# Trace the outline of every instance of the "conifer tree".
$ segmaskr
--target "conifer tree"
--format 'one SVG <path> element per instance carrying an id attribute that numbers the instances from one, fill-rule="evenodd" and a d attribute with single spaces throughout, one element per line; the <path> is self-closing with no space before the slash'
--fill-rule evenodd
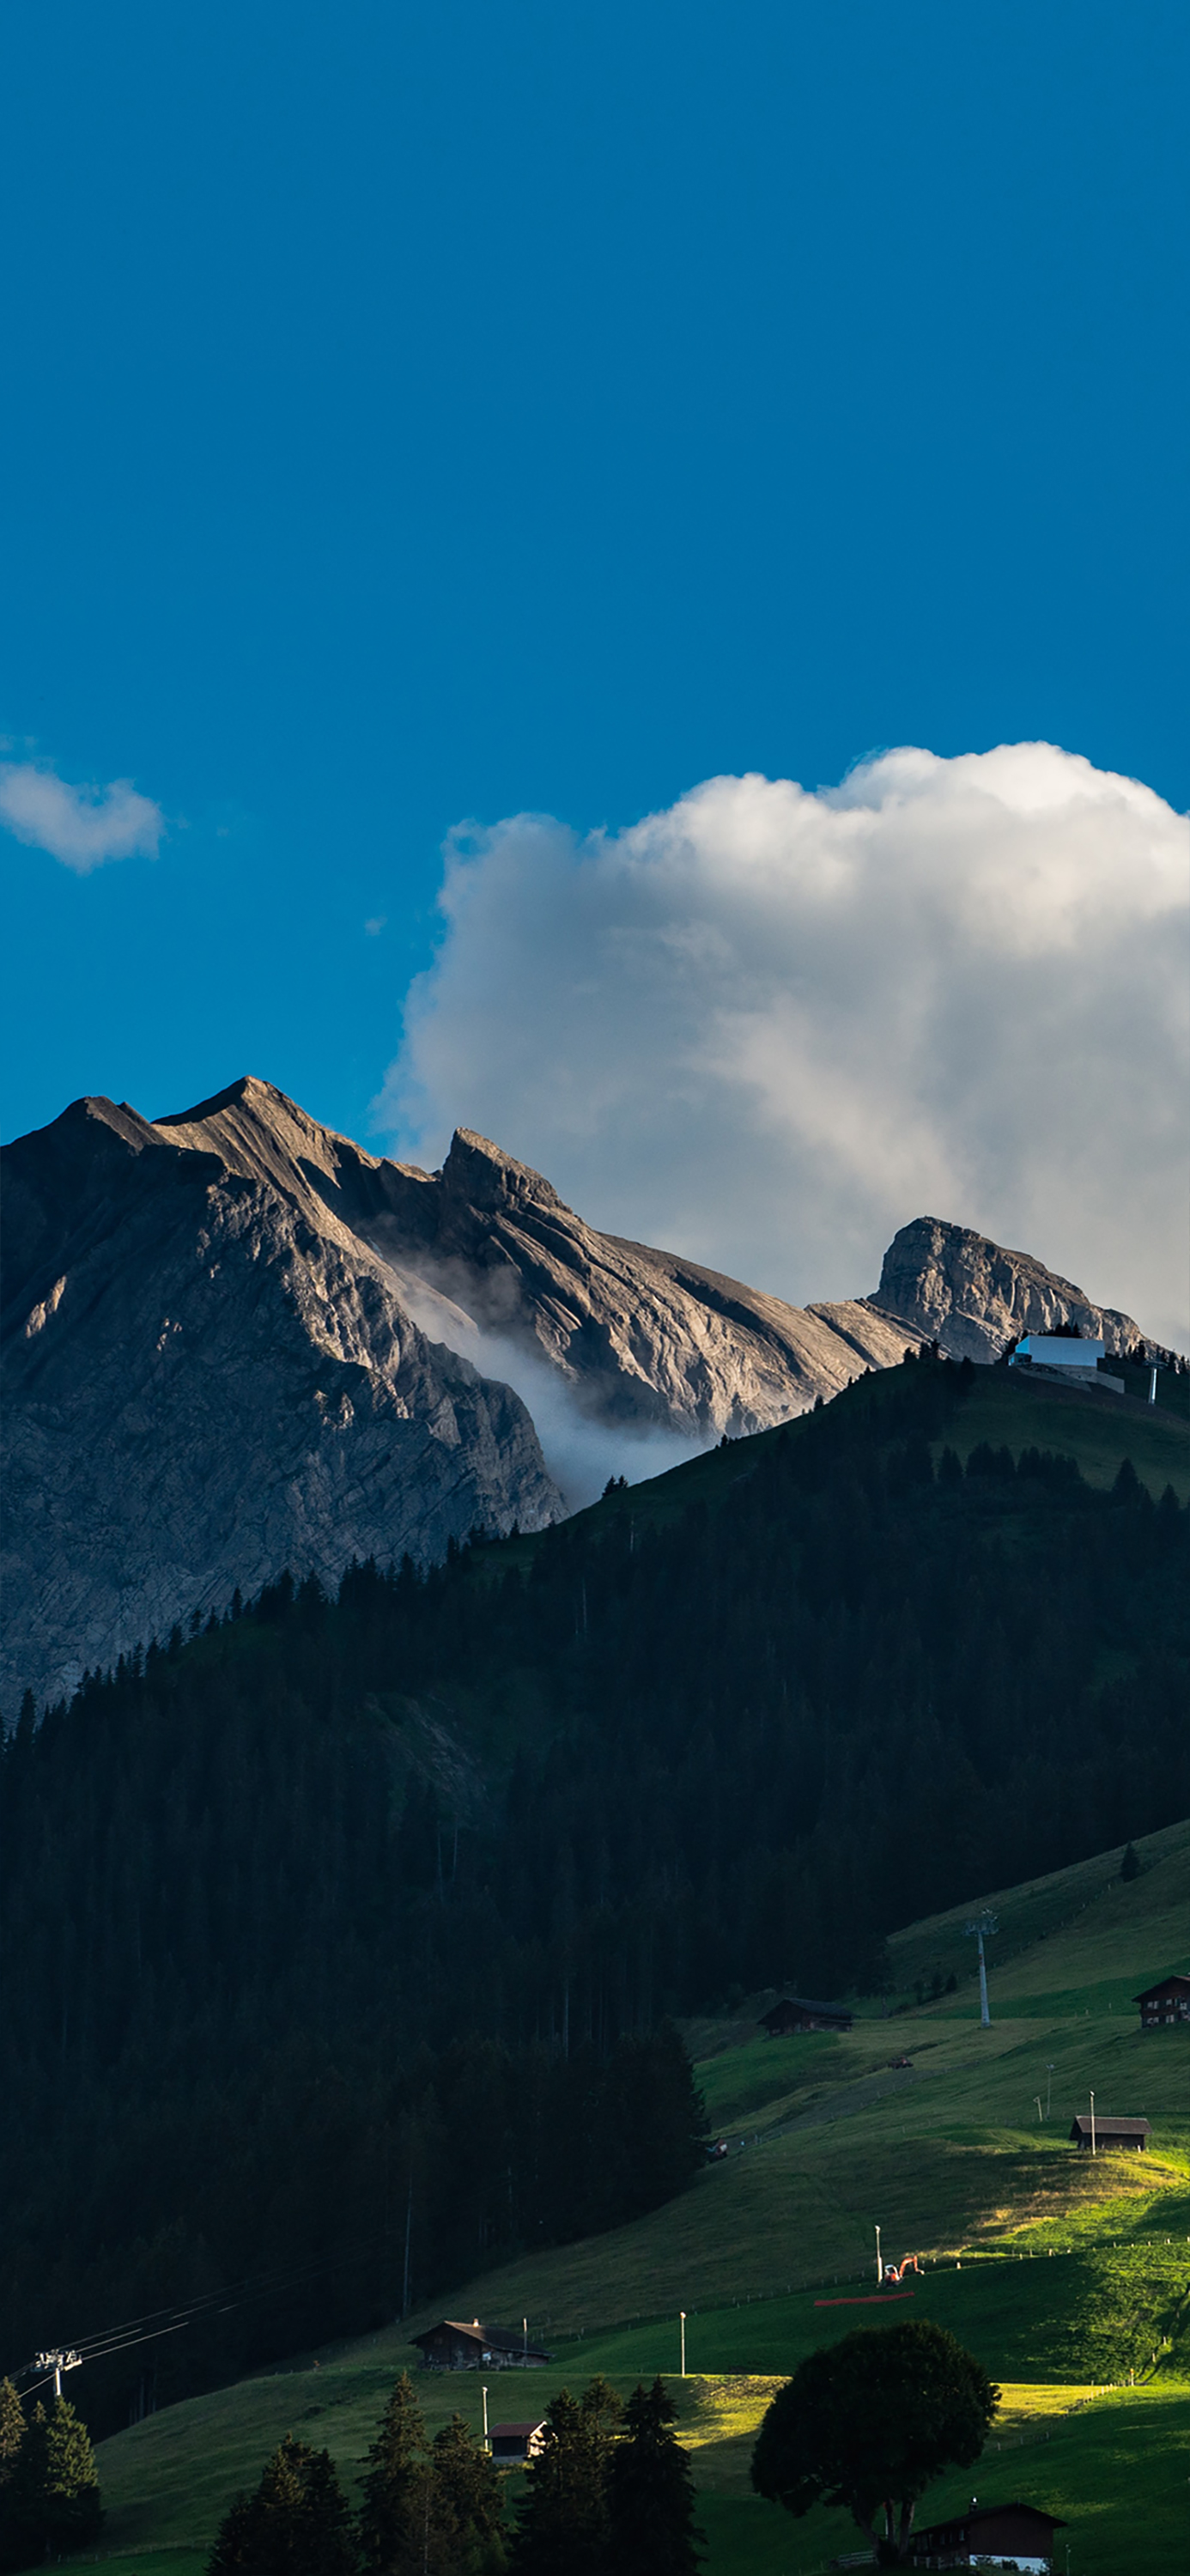
<path id="1" fill-rule="evenodd" d="M 525 2495 L 520 2505 L 512 2555 L 515 2576 L 605 2576 L 608 2521 L 607 2492 L 610 2459 L 623 2411 L 619 2396 L 602 2377 L 594 2379 L 579 2402 L 564 2388 L 548 2407 L 543 2449 L 529 2470 Z"/>
<path id="2" fill-rule="evenodd" d="M 267 2463 L 255 2493 L 234 2503 L 220 2528 L 207 2576 L 353 2576 L 358 2563 L 347 2503 L 329 2453 L 295 2440 L 290 2434 Z"/>
<path id="3" fill-rule="evenodd" d="M 368 2451 L 359 2524 L 361 2562 L 368 2576 L 400 2576 L 422 2568 L 430 2473 L 423 2418 L 408 2373 L 402 2373 L 391 2392 L 376 2437 Z"/>
<path id="4" fill-rule="evenodd" d="M 498 2474 L 489 2455 L 478 2445 L 462 2416 L 456 2412 L 434 2437 L 432 2452 L 430 2565 L 446 2576 L 483 2576 L 505 2565 L 499 2538 L 502 2520 L 502 2500 Z"/>
<path id="5" fill-rule="evenodd" d="M 18 2564 L 17 2535 L 14 2511 L 16 2482 L 21 2450 L 26 2430 L 25 2419 L 19 2396 L 11 2380 L 6 2377 L 0 2384 L 0 2569 L 7 2569 Z"/>
<path id="6" fill-rule="evenodd" d="M 688 2454 L 677 2441 L 673 2429 L 678 2411 L 659 2376 L 649 2391 L 639 2384 L 627 2403 L 624 2437 L 618 2442 L 610 2464 L 608 2487 L 608 2563 L 617 2576 L 697 2576 L 700 2554 L 694 2522 L 693 2484 Z"/>
<path id="7" fill-rule="evenodd" d="M 68 2402 L 57 2397 L 48 2413 L 40 2401 L 34 2409 L 15 2456 L 7 2493 L 6 2565 L 23 2567 L 47 2556 L 81 2548 L 96 2537 L 102 2521 L 102 2508 L 93 2450 L 87 2429 Z"/>
<path id="8" fill-rule="evenodd" d="M 0 2381 L 0 2492 L 11 2483 L 25 2431 L 25 2417 L 19 2396 L 10 2378 L 6 2377 Z"/>

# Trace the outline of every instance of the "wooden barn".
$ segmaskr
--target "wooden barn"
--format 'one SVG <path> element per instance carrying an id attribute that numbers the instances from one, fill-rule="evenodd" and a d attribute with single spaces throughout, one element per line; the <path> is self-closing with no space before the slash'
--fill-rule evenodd
<path id="1" fill-rule="evenodd" d="M 853 2014 L 842 2005 L 793 1997 L 782 2000 L 761 2018 L 760 2026 L 771 2037 L 786 2036 L 815 2031 L 848 2031 L 853 2025 Z"/>
<path id="2" fill-rule="evenodd" d="M 526 2332 L 484 2325 L 477 2318 L 469 2322 L 443 2320 L 411 2339 L 422 2352 L 423 2366 L 434 2369 L 505 2368 L 529 2368 L 546 2366 L 551 2356 L 530 2342 Z"/>
<path id="3" fill-rule="evenodd" d="M 981 2508 L 974 2505 L 952 2521 L 925 2528 L 913 2534 L 911 2542 L 913 2564 L 919 2568 L 951 2568 L 977 2564 L 1006 2566 L 1044 2576 L 1052 2564 L 1055 2530 L 1066 2527 L 1064 2520 L 1029 2504 L 1015 2501 Z"/>
<path id="4" fill-rule="evenodd" d="M 1145 2029 L 1171 2025 L 1181 2022 L 1190 2023 L 1190 1976 L 1172 1973 L 1134 1998 L 1140 2009 L 1141 2026 Z"/>
<path id="5" fill-rule="evenodd" d="M 1077 2115 L 1068 2137 L 1081 2149 L 1089 2151 L 1145 2150 L 1151 2133 L 1151 2124 L 1144 2118 L 1121 2118 L 1095 2113 L 1093 2121 L 1090 2115 Z"/>
<path id="6" fill-rule="evenodd" d="M 546 2424 L 544 2418 L 530 2421 L 492 2424 L 489 2434 L 489 2451 L 495 2464 L 501 2466 L 522 2465 L 537 2457 L 543 2448 Z"/>

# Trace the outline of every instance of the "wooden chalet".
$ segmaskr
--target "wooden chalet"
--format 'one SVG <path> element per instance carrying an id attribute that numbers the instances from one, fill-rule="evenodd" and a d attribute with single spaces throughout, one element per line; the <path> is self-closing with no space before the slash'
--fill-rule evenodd
<path id="1" fill-rule="evenodd" d="M 1147 2149 L 1152 2124 L 1144 2118 L 1120 2118 L 1096 2113 L 1093 2122 L 1089 2115 L 1076 2115 L 1068 2137 L 1081 2149 L 1102 2151 Z"/>
<path id="2" fill-rule="evenodd" d="M 1178 2022 L 1190 2022 L 1190 1976 L 1172 1973 L 1134 1998 L 1140 2009 L 1141 2025 L 1145 2029 L 1172 2025 Z"/>
<path id="3" fill-rule="evenodd" d="M 529 2342 L 527 2334 L 482 2324 L 477 2318 L 470 2321 L 443 2320 L 411 2339 L 422 2352 L 423 2367 L 436 2369 L 503 2368 L 528 2368 L 545 2366 L 550 2358 L 549 2353 Z"/>
<path id="4" fill-rule="evenodd" d="M 538 2456 L 544 2446 L 546 2424 L 543 2418 L 521 2422 L 498 2423 L 491 2426 L 489 2434 L 490 2455 L 496 2465 L 511 2466 L 522 2465 Z"/>
<path id="5" fill-rule="evenodd" d="M 919 2568 L 947 2568 L 979 2565 L 999 2565 L 1043 2575 L 1051 2568 L 1055 2530 L 1066 2527 L 1064 2520 L 1029 2504 L 1015 2501 L 981 2508 L 973 2504 L 969 2510 L 950 2521 L 916 2531 L 911 2538 L 912 2564 Z"/>
<path id="6" fill-rule="evenodd" d="M 852 2026 L 854 2017 L 851 2012 L 839 2004 L 790 1997 L 782 2000 L 761 2018 L 760 2026 L 771 2037 L 786 2036 L 815 2031 L 848 2031 Z"/>

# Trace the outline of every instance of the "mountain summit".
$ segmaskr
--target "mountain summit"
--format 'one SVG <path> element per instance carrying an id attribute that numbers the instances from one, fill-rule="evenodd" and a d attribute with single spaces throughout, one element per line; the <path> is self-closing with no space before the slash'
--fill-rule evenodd
<path id="1" fill-rule="evenodd" d="M 953 1355 L 992 1359 L 1009 1333 L 1073 1322 L 1115 1344 L 1137 1338 L 1131 1319 L 1097 1307 L 1034 1260 L 927 1217 L 897 1234 L 874 1296 L 799 1309 L 686 1259 L 589 1228 L 544 1178 L 471 1130 L 460 1129 L 438 1174 L 376 1157 L 319 1124 L 270 1084 L 247 1077 L 191 1109 L 150 1122 L 129 1106 L 91 1097 L 6 1149 L 2 1327 L 5 1394 L 3 1705 L 26 1683 L 44 1697 L 201 1607 L 216 1607 L 291 1568 L 336 1578 L 353 1557 L 436 1559 L 474 1526 L 536 1528 L 588 1496 L 572 1457 L 591 1433 L 624 1438 L 623 1464 L 655 1465 L 649 1435 L 698 1444 L 786 1420 L 929 1337 Z"/>

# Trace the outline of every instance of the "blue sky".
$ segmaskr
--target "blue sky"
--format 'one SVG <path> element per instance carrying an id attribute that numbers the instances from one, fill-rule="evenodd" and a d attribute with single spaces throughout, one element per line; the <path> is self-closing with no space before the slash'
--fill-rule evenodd
<path id="1" fill-rule="evenodd" d="M 1190 21 L 1183 6 L 1043 0 L 976 11 L 945 0 L 733 0 L 439 0 L 426 4 L 11 0 L 6 10 L 0 703 L 4 758 L 79 785 L 128 779 L 165 817 L 159 848 L 84 872 L 4 833 L 4 1133 L 43 1122 L 84 1089 L 175 1109 L 253 1068 L 360 1136 L 398 1043 L 405 989 L 433 952 L 444 835 L 528 809 L 618 831 L 720 771 L 832 783 L 873 747 L 911 743 L 945 756 L 1041 738 L 1143 781 L 1180 811 L 1187 805 L 1185 126 Z"/>

